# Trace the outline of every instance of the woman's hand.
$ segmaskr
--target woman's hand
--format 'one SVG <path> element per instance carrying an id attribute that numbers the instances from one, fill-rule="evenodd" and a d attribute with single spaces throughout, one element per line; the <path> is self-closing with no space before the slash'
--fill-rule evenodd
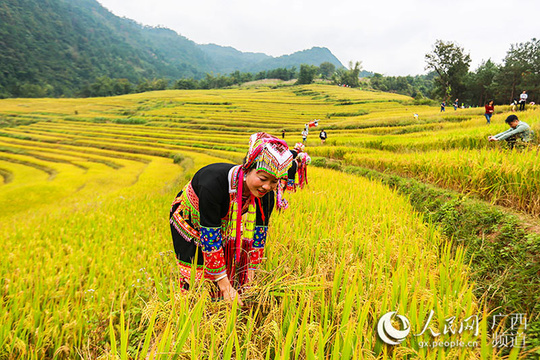
<path id="1" fill-rule="evenodd" d="M 244 305 L 240 298 L 240 297 L 237 291 L 232 286 L 228 278 L 226 277 L 216 282 L 218 286 L 225 301 L 234 301 L 235 298 L 238 298 L 238 303 L 241 307 L 242 306 Z"/>
<path id="2" fill-rule="evenodd" d="M 250 283 L 254 280 L 255 274 L 255 270 L 251 269 L 249 269 L 248 272 L 248 283 Z"/>

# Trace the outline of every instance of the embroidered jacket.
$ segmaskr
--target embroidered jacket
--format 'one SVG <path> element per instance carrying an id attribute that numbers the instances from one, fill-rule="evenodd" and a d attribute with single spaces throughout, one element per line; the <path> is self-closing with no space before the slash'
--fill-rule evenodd
<path id="1" fill-rule="evenodd" d="M 227 263 L 224 251 L 230 241 L 233 246 L 235 239 L 231 222 L 233 205 L 236 194 L 238 172 L 240 167 L 232 164 L 219 163 L 206 166 L 199 170 L 179 194 L 172 204 L 170 223 L 182 238 L 174 241 L 175 251 L 180 264 L 189 269 L 197 247 L 202 254 L 202 259 L 198 259 L 198 265 L 204 265 L 205 277 L 215 281 L 227 276 Z M 263 197 L 260 202 L 256 201 L 251 206 L 243 203 L 243 250 L 248 252 L 248 265 L 250 269 L 255 269 L 260 263 L 263 257 L 267 233 L 268 222 L 274 203 L 274 193 L 270 192 Z M 255 220 L 255 224 L 246 223 L 250 218 Z M 249 211 L 254 211 L 251 217 Z"/>

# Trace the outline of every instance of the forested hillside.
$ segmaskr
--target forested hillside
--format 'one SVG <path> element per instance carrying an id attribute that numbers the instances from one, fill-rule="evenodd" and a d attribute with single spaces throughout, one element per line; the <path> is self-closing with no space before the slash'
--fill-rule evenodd
<path id="1" fill-rule="evenodd" d="M 16 95 L 33 92 L 43 95 L 72 95 L 86 83 L 100 76 L 125 79 L 134 82 L 142 78 L 201 76 L 209 69 L 209 61 L 193 42 L 167 29 L 146 28 L 130 20 L 116 17 L 94 0 L 4 0 L 0 4 L 0 93 Z"/>
<path id="2" fill-rule="evenodd" d="M 322 48 L 307 50 L 298 55 L 275 58 L 262 54 L 258 56 L 233 50 L 234 56 L 229 59 L 220 57 L 226 55 L 219 46 L 215 52 L 202 51 L 209 46 L 203 47 L 169 29 L 143 26 L 132 20 L 115 16 L 95 0 L 1 0 L 0 8 L 0 97 L 18 97 L 71 96 L 81 95 L 81 91 L 100 78 L 124 79 L 125 86 L 155 79 L 176 80 L 182 78 L 202 79 L 207 73 L 226 73 L 230 70 L 249 71 L 255 67 L 259 70 L 267 70 L 279 67 L 299 67 L 302 62 L 318 64 L 326 60 L 342 66 L 329 50 Z M 122 86 L 122 82 L 117 82 L 116 86 Z"/>

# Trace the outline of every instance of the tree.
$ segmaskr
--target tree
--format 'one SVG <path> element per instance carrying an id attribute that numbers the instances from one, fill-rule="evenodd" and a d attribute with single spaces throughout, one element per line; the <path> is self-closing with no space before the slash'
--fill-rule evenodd
<path id="1" fill-rule="evenodd" d="M 206 78 L 199 81 L 199 87 L 202 89 L 211 89 L 222 88 L 227 87 L 233 85 L 233 78 L 229 77 L 219 74 L 215 75 L 212 73 L 207 73 Z"/>
<path id="2" fill-rule="evenodd" d="M 500 95 L 506 102 L 516 98 L 521 91 L 527 90 L 529 94 L 529 100 L 534 95 L 538 96 L 540 89 L 540 41 L 534 38 L 526 43 L 512 44 L 504 60 L 504 64 L 501 68 L 496 80 L 501 89 Z"/>
<path id="3" fill-rule="evenodd" d="M 358 61 L 354 63 L 350 61 L 348 70 L 340 69 L 336 71 L 333 78 L 335 83 L 343 85 L 347 85 L 351 87 L 357 87 L 360 85 L 359 76 L 362 69 L 361 63 L 362 62 Z"/>
<path id="4" fill-rule="evenodd" d="M 335 65 L 329 62 L 324 62 L 320 64 L 319 69 L 319 73 L 323 79 L 331 79 L 335 71 Z"/>
<path id="5" fill-rule="evenodd" d="M 318 73 L 319 69 L 318 67 L 313 65 L 301 64 L 300 69 L 300 70 L 296 84 L 311 84 L 316 74 Z"/>
<path id="6" fill-rule="evenodd" d="M 289 80 L 293 79 L 297 77 L 297 73 L 296 68 L 297 67 L 293 66 L 292 67 L 288 69 L 288 80 Z"/>
<path id="7" fill-rule="evenodd" d="M 132 92 L 132 84 L 126 79 L 114 79 L 113 82 L 113 92 L 115 95 L 119 95 L 128 94 Z"/>
<path id="8" fill-rule="evenodd" d="M 20 85 L 16 85 L 13 90 L 13 94 L 18 97 L 35 98 L 45 97 L 50 95 L 53 91 L 53 87 L 49 84 L 43 85 L 25 83 Z"/>
<path id="9" fill-rule="evenodd" d="M 110 96 L 114 95 L 113 86 L 113 80 L 110 78 L 106 76 L 103 76 L 96 78 L 95 82 L 90 85 L 90 96 L 95 96 L 93 97 L 99 96 L 101 97 L 106 96 Z"/>
<path id="10" fill-rule="evenodd" d="M 253 79 L 253 75 L 250 73 L 243 73 L 237 70 L 230 74 L 230 78 L 232 79 L 232 83 L 235 84 L 240 84 L 251 81 Z"/>
<path id="11" fill-rule="evenodd" d="M 458 97 L 461 92 L 465 90 L 464 81 L 469 69 L 470 61 L 471 63 L 470 55 L 464 53 L 464 49 L 460 47 L 452 42 L 445 42 L 441 40 L 437 40 L 435 44 L 432 52 L 425 55 L 426 63 L 426 70 L 433 70 L 438 74 L 435 79 L 436 87 L 435 92 L 442 98 L 448 102 L 451 98 Z"/>
<path id="12" fill-rule="evenodd" d="M 476 104 L 482 106 L 490 100 L 495 100 L 495 91 L 498 86 L 494 81 L 499 71 L 499 67 L 489 59 L 480 65 L 474 73 L 471 73 L 467 76 L 466 85 L 467 90 L 464 98 L 472 104 Z"/>
<path id="13" fill-rule="evenodd" d="M 373 89 L 384 91 L 388 91 L 388 87 L 387 87 L 385 79 L 383 75 L 379 73 L 375 73 L 370 79 L 370 84 Z"/>
<path id="14" fill-rule="evenodd" d="M 354 87 L 358 87 L 359 85 L 359 76 L 362 69 L 361 61 L 357 61 L 353 64 L 352 60 L 349 62 L 348 81 L 349 86 Z"/>
<path id="15" fill-rule="evenodd" d="M 265 71 L 261 71 L 254 75 L 254 80 L 261 80 L 267 78 L 267 72 Z"/>
<path id="16" fill-rule="evenodd" d="M 198 84 L 196 80 L 189 78 L 191 79 L 180 79 L 176 81 L 174 85 L 174 89 L 180 89 L 187 90 L 196 89 L 198 88 Z"/>
<path id="17" fill-rule="evenodd" d="M 271 79 L 280 79 L 284 81 L 285 81 L 289 80 L 295 77 L 296 71 L 295 67 L 290 68 L 292 69 L 282 68 L 277 68 L 272 70 L 268 70 L 266 73 L 266 78 Z"/>

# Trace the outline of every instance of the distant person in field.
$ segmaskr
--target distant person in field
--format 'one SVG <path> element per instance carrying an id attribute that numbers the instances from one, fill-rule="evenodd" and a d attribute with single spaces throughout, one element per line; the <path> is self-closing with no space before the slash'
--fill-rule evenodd
<path id="1" fill-rule="evenodd" d="M 319 136 L 321 140 L 321 144 L 324 144 L 327 138 L 327 134 L 324 129 L 322 129 L 319 135 Z"/>
<path id="2" fill-rule="evenodd" d="M 521 111 L 525 110 L 526 103 L 528 96 L 528 95 L 525 90 L 520 95 L 519 105 L 519 110 Z"/>
<path id="3" fill-rule="evenodd" d="M 510 129 L 495 135 L 487 137 L 489 141 L 499 141 L 503 140 L 507 141 L 509 148 L 513 149 L 518 142 L 530 142 L 532 138 L 533 133 L 529 125 L 524 122 L 520 121 L 516 115 L 509 115 L 505 121 L 510 127 Z"/>
<path id="4" fill-rule="evenodd" d="M 514 98 L 510 105 L 511 107 L 511 111 L 514 112 L 516 111 L 517 106 L 518 102 L 517 99 Z"/>
<path id="5" fill-rule="evenodd" d="M 456 111 L 459 106 L 459 103 L 458 98 L 456 98 L 453 104 L 454 110 Z"/>
<path id="6" fill-rule="evenodd" d="M 285 129 L 283 129 L 282 132 L 282 139 L 286 138 L 285 137 Z"/>
<path id="7" fill-rule="evenodd" d="M 491 119 L 494 112 L 494 102 L 492 99 L 485 104 L 485 115 L 487 122 L 488 125 L 490 125 Z"/>
<path id="8" fill-rule="evenodd" d="M 292 164 L 288 171 L 287 182 L 284 189 L 290 192 L 295 192 L 296 190 L 296 186 L 295 182 L 298 165 L 296 161 L 296 158 L 298 154 L 295 149 L 290 151 L 293 153 L 293 159 Z"/>
<path id="9" fill-rule="evenodd" d="M 444 100 L 441 104 L 441 107 L 440 112 L 445 112 L 446 103 Z"/>
<path id="10" fill-rule="evenodd" d="M 286 190 L 290 192 L 296 192 L 296 176 L 298 168 L 298 164 L 297 160 L 298 154 L 305 152 L 305 145 L 302 143 L 296 143 L 294 149 L 290 150 L 293 155 L 293 159 L 292 164 L 288 171 Z"/>
<path id="11" fill-rule="evenodd" d="M 245 285 L 253 279 L 256 269 L 262 261 L 270 217 L 274 206 L 274 192 L 280 179 L 286 176 L 292 161 L 292 154 L 284 141 L 265 133 L 257 133 L 250 136 L 249 149 L 242 165 L 223 163 L 210 164 L 197 171 L 189 183 L 178 194 L 172 204 L 170 215 L 170 224 L 174 247 L 179 266 L 182 289 L 189 289 L 192 263 L 197 260 L 196 279 L 204 278 L 214 283 L 212 297 L 228 300 L 238 299 L 239 304 L 243 305 L 239 295 Z"/>
<path id="12" fill-rule="evenodd" d="M 304 152 L 298 154 L 296 158 L 296 161 L 298 165 L 297 173 L 298 175 L 298 182 L 297 187 L 300 187 L 300 189 L 303 189 L 306 184 L 308 184 L 307 172 L 307 166 L 311 163 L 311 159 L 309 155 L 304 151 Z"/>
<path id="13" fill-rule="evenodd" d="M 296 183 L 295 183 L 298 166 L 296 159 L 298 154 L 303 152 L 305 149 L 305 145 L 302 143 L 296 143 L 293 149 L 290 149 L 291 154 L 293 159 L 287 173 L 287 177 L 281 179 L 276 192 L 276 210 L 284 210 L 288 208 L 288 201 L 283 198 L 285 191 L 296 192 Z"/>
<path id="14" fill-rule="evenodd" d="M 298 153 L 297 150 L 291 150 L 290 151 L 293 157 L 292 161 L 291 166 L 288 170 L 287 177 L 280 179 L 278 186 L 276 190 L 276 209 L 279 211 L 285 210 L 289 207 L 288 201 L 283 197 L 286 191 L 292 192 L 296 192 L 295 183 L 295 177 L 297 169 L 297 165 L 296 158 Z"/>
<path id="15" fill-rule="evenodd" d="M 308 134 L 308 130 L 304 129 L 301 134 L 302 134 L 302 142 L 305 143 L 307 139 Z"/>

